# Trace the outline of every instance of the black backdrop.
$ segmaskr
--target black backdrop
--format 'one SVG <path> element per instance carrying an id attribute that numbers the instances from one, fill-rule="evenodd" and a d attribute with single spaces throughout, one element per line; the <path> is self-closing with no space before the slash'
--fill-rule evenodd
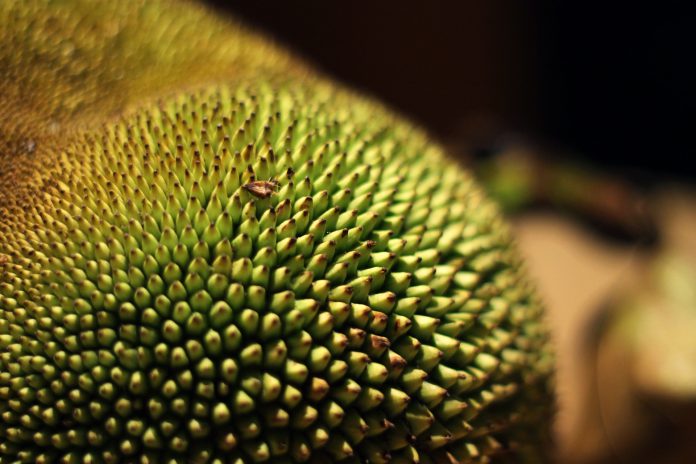
<path id="1" fill-rule="evenodd" d="M 513 131 L 551 142 L 598 166 L 639 174 L 642 179 L 665 175 L 694 179 L 696 171 L 689 161 L 695 153 L 692 127 L 696 119 L 696 75 L 691 64 L 696 54 L 696 28 L 684 2 L 600 2 L 520 0 L 399 2 L 394 0 L 370 1 L 297 0 L 293 1 L 242 1 L 208 0 L 213 6 L 236 15 L 276 37 L 337 78 L 379 97 L 421 123 L 444 140 L 472 140 L 485 144 L 500 133 Z"/>

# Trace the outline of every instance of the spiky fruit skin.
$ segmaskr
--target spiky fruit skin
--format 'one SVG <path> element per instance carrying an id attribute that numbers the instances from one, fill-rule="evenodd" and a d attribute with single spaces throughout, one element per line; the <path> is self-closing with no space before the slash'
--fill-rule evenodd
<path id="1" fill-rule="evenodd" d="M 471 179 L 418 130 L 380 106 L 331 83 L 237 25 L 223 22 L 194 4 L 107 2 L 96 9 L 82 2 L 0 3 L 0 62 L 5 67 L 0 81 L 0 463 L 188 462 L 237 464 L 261 462 L 429 463 L 488 462 L 492 459 L 538 462 L 544 454 L 552 400 L 547 388 L 552 364 L 541 307 L 524 276 L 504 222 Z"/>

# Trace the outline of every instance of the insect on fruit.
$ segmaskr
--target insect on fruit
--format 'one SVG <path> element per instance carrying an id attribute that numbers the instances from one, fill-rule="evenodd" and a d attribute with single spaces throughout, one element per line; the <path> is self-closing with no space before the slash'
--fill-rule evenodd
<path id="1" fill-rule="evenodd" d="M 268 198 L 277 191 L 279 184 L 276 180 L 272 179 L 266 181 L 254 181 L 244 184 L 242 187 L 250 193 L 256 197 L 264 199 Z"/>

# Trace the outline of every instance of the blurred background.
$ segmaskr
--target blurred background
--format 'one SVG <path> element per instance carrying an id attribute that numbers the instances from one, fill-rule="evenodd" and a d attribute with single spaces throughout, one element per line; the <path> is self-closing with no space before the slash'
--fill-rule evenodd
<path id="1" fill-rule="evenodd" d="M 492 137 L 511 131 L 542 136 L 549 142 L 555 142 L 584 159 L 645 174 L 669 174 L 694 178 L 696 168 L 684 166 L 691 147 L 689 136 L 696 103 L 693 84 L 696 80 L 696 67 L 691 66 L 695 40 L 692 15 L 687 13 L 687 2 L 572 2 L 527 0 L 397 2 L 392 0 L 337 2 L 302 0 L 292 2 L 211 0 L 211 4 L 242 17 L 305 56 L 333 76 L 382 99 L 425 126 L 442 139 L 461 138 L 487 145 Z"/>
<path id="2" fill-rule="evenodd" d="M 696 112 L 696 68 L 692 65 L 696 34 L 686 2 L 571 2 L 527 0 L 396 2 L 298 0 L 294 2 L 207 0 L 212 7 L 237 16 L 291 48 L 331 76 L 385 102 L 425 128 L 473 170 L 511 218 L 520 249 L 548 306 L 559 358 L 557 443 L 559 463 L 696 463 L 696 299 L 696 169 L 693 130 Z"/>

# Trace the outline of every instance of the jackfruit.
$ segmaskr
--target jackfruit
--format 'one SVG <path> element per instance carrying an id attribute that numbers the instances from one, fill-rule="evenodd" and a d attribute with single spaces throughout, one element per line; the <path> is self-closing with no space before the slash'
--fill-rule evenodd
<path id="1" fill-rule="evenodd" d="M 552 359 L 541 305 L 523 271 L 506 225 L 472 179 L 421 131 L 376 103 L 342 87 L 232 20 L 218 17 L 199 5 L 181 2 L 92 2 L 66 1 L 0 2 L 0 258 L 0 463 L 180 463 L 333 462 L 356 463 L 484 463 L 495 459 L 537 462 L 544 456 L 552 402 L 549 385 Z"/>

